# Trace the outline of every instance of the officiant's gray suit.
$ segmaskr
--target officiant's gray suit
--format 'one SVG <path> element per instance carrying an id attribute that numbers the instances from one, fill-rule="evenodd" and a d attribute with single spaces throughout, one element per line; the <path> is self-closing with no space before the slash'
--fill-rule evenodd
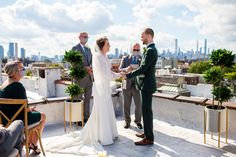
<path id="1" fill-rule="evenodd" d="M 83 88 L 84 88 L 85 93 L 84 94 L 84 119 L 85 121 L 88 120 L 90 113 L 90 101 L 92 93 L 93 77 L 87 73 L 84 78 L 83 78 L 79 81 L 79 85 Z M 90 48 L 86 46 L 85 45 L 83 49 L 81 45 L 82 44 L 78 44 L 72 48 L 72 50 L 76 50 L 83 55 L 83 66 L 85 67 L 87 66 L 92 67 L 92 54 Z M 82 99 L 83 94 L 81 94 L 80 96 L 79 94 L 79 99 Z"/>
<path id="2" fill-rule="evenodd" d="M 124 101 L 124 106 L 125 122 L 129 124 L 131 122 L 130 113 L 130 109 L 132 101 L 132 97 L 133 98 L 135 105 L 135 118 L 134 122 L 136 123 L 140 123 L 141 121 L 141 100 L 140 91 L 137 89 L 135 81 L 135 78 L 127 78 L 126 81 L 126 89 L 123 89 Z M 130 66 L 132 60 L 134 56 L 133 55 L 129 55 L 125 57 L 124 57 L 121 62 L 119 69 L 120 71 L 123 70 L 129 66 Z M 137 60 L 138 60 L 138 64 L 139 64 L 141 60 L 141 56 L 136 56 Z"/>

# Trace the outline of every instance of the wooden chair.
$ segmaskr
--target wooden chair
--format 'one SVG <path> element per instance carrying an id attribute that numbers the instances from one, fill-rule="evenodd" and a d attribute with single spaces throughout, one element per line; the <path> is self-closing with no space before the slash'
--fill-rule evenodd
<path id="1" fill-rule="evenodd" d="M 28 102 L 27 99 L 10 99 L 0 98 L 0 104 L 9 105 L 20 105 L 20 107 L 14 115 L 11 118 L 7 117 L 0 109 L 0 123 L 2 123 L 2 118 L 5 118 L 7 121 L 7 125 L 6 123 L 5 127 L 8 127 L 16 118 L 23 110 L 24 112 L 24 125 L 25 141 L 26 155 L 27 157 L 29 156 L 28 141 L 28 136 L 30 132 L 35 131 L 37 134 L 39 140 L 40 146 L 44 156 L 45 156 L 45 154 L 42 143 L 41 138 L 41 134 L 39 130 L 40 126 L 39 123 L 31 127 L 32 126 L 28 126 L 28 122 L 27 105 Z"/>

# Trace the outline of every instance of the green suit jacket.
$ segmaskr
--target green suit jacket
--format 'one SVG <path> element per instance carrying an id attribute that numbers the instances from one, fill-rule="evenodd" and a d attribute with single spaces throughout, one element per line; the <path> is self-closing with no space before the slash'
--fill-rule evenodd
<path id="1" fill-rule="evenodd" d="M 129 78 L 136 77 L 137 85 L 139 90 L 150 92 L 154 93 L 156 90 L 156 85 L 155 68 L 158 56 L 157 50 L 154 43 L 153 43 L 149 45 L 148 44 L 147 51 L 143 53 L 142 59 L 140 65 L 140 67 L 132 72 L 127 74 L 127 78 Z"/>

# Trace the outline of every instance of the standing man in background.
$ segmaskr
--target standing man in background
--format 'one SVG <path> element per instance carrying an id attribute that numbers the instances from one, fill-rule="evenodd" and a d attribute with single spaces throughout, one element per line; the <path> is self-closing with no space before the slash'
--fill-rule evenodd
<path id="1" fill-rule="evenodd" d="M 134 122 L 136 123 L 137 127 L 137 128 L 142 129 L 141 118 L 141 100 L 140 91 L 137 89 L 135 81 L 135 78 L 132 78 L 128 79 L 128 78 L 125 80 L 126 82 L 123 88 L 124 102 L 124 107 L 125 121 L 124 128 L 126 129 L 130 127 L 131 120 L 130 115 L 130 109 L 132 101 L 132 97 L 133 98 L 135 105 L 135 118 Z M 126 56 L 122 59 L 121 64 L 119 68 L 120 71 L 126 71 L 129 66 L 131 66 L 134 68 L 138 68 L 139 65 L 141 60 L 140 51 L 140 45 L 137 43 L 135 43 L 132 47 L 131 54 L 127 56 Z"/>
<path id="2" fill-rule="evenodd" d="M 81 32 L 79 35 L 79 40 L 80 42 L 75 46 L 71 49 L 74 50 L 79 51 L 83 56 L 83 65 L 87 72 L 87 73 L 84 78 L 83 78 L 79 81 L 79 85 L 84 89 L 84 122 L 86 123 L 90 115 L 90 101 L 92 93 L 93 76 L 92 69 L 92 54 L 90 48 L 86 46 L 86 44 L 88 40 L 88 33 L 86 32 Z M 80 94 L 78 98 L 81 99 L 82 99 L 82 94 Z"/>

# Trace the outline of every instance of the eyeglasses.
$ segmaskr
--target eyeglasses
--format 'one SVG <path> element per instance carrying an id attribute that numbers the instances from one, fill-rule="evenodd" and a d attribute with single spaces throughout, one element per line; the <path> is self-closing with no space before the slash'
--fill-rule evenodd
<path id="1" fill-rule="evenodd" d="M 137 49 L 133 49 L 133 52 L 139 52 L 141 50 Z"/>
<path id="2" fill-rule="evenodd" d="M 81 36 L 84 38 L 90 38 L 87 36 Z"/>

